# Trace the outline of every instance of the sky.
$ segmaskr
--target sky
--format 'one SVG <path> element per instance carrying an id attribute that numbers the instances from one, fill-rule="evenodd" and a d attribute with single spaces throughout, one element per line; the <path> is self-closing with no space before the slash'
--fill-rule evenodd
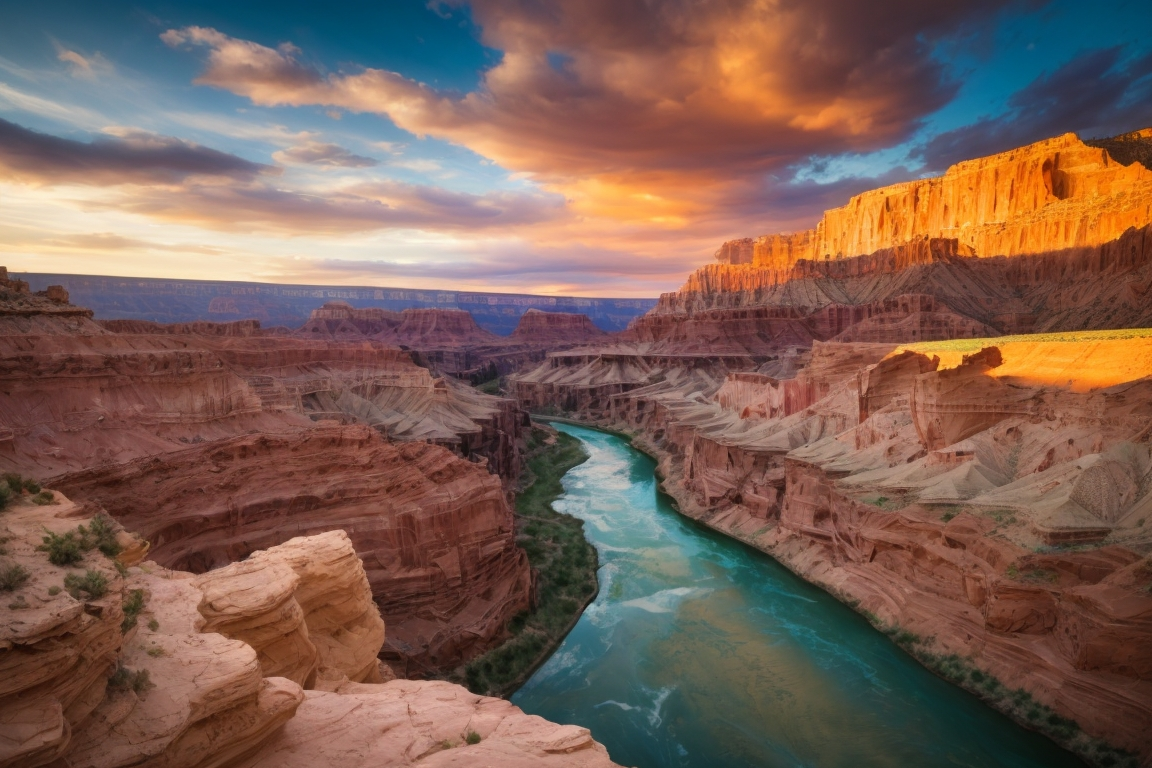
<path id="1" fill-rule="evenodd" d="M 942 172 L 950 164 L 1074 130 L 1087 139 L 1152 126 L 1152 4 L 1144 0 L 870 0 L 431 0 L 359 2 L 0 1 L 0 262 L 15 271 L 455 289 L 614 297 L 650 297 L 676 288 L 726 240 L 810 228 L 823 212 L 865 189 Z"/>

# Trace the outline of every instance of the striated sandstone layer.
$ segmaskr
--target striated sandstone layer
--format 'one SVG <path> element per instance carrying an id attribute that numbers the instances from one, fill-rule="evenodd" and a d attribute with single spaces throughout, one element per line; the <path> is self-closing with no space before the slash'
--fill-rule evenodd
<path id="1" fill-rule="evenodd" d="M 467 379 L 498 372 L 505 373 L 543 360 L 546 353 L 604 339 L 609 335 L 595 326 L 586 315 L 528 309 L 520 318 L 512 334 L 506 337 L 497 336 L 478 327 L 470 314 L 462 310 L 424 309 L 390 313 L 383 310 L 355 308 L 343 301 L 333 301 L 312 312 L 308 322 L 294 334 L 300 338 L 342 340 L 375 339 L 413 351 L 420 360 L 436 370 L 452 376 Z"/>
<path id="2" fill-rule="evenodd" d="M 1152 314 L 1152 171 L 1147 166 L 1152 129 L 1112 139 L 1085 143 L 1071 134 L 953 166 L 942 177 L 916 180 L 862 193 L 840 208 L 827 211 L 814 230 L 726 242 L 715 254 L 719 263 L 699 268 L 678 292 L 663 295 L 655 310 L 631 323 L 626 338 L 661 344 L 668 350 L 697 351 L 718 340 L 725 348 L 762 356 L 792 343 L 810 344 L 814 340 L 906 342 L 1020 333 L 1151 326 Z"/>
<path id="3" fill-rule="evenodd" d="M 0 517 L 7 544 L 6 563 L 23 565 L 29 574 L 0 609 L 0 760 L 6 766 L 66 765 L 81 768 L 118 768 L 139 765 L 185 768 L 353 762 L 378 766 L 499 764 L 608 767 L 614 764 L 584 728 L 557 725 L 523 713 L 508 702 L 476 696 L 457 686 L 442 682 L 382 681 L 376 659 L 385 632 L 360 561 L 343 530 L 291 540 L 237 563 L 198 577 L 142 561 L 146 547 L 121 530 L 119 564 L 93 549 L 69 569 L 54 566 L 34 547 L 45 529 L 61 533 L 92 522 L 77 505 L 55 492 L 53 505 L 39 506 L 22 497 Z M 67 570 L 101 574 L 107 587 L 99 595 L 58 589 Z M 472 731 L 481 736 L 480 745 L 464 744 Z"/>
<path id="4" fill-rule="evenodd" d="M 788 269 L 801 260 L 810 261 L 863 255 L 902 245 L 917 238 L 953 238 L 979 256 L 1012 256 L 1102 245 L 1119 237 L 1129 227 L 1142 227 L 1152 219 L 1152 171 L 1140 162 L 1141 154 L 1125 151 L 1126 146 L 1144 146 L 1140 141 L 1118 139 L 1087 143 L 1070 133 L 998 154 L 955 164 L 941 176 L 900 183 L 855 195 L 845 206 L 827 211 L 813 230 L 787 235 L 769 235 L 754 240 L 748 259 L 748 239 L 724 245 L 715 255 L 721 263 L 750 263 L 770 269 Z M 1146 138 L 1152 128 L 1129 136 Z"/>
<path id="5" fill-rule="evenodd" d="M 527 407 L 562 406 L 573 416 L 634 434 L 639 445 L 659 458 L 664 484 L 684 513 L 766 552 L 881 623 L 930 641 L 911 649 L 924 658 L 956 654 L 1011 688 L 1022 687 L 1088 734 L 1152 760 L 1152 560 L 1152 385 L 1152 332 L 1148 331 L 1111 331 L 992 339 L 895 344 L 815 343 L 810 355 L 796 353 L 741 372 L 702 365 L 701 358 L 619 358 L 615 349 L 552 356 L 543 366 L 513 379 L 513 391 Z M 1061 738 L 1071 747 L 1088 751 L 1086 737 Z"/>
<path id="6" fill-rule="evenodd" d="M 414 364 L 409 353 L 374 342 L 332 342 L 252 335 L 229 328 L 139 328 L 133 320 L 130 334 L 95 326 L 90 331 L 0 335 L 0 468 L 55 482 L 82 503 L 104 509 L 153 541 L 155 556 L 166 565 L 201 572 L 226 565 L 298 534 L 349 528 L 382 608 L 394 627 L 388 649 L 390 661 L 413 676 L 456 665 L 500 641 L 506 621 L 532 603 L 533 581 L 523 552 L 515 546 L 507 497 L 520 472 L 521 434 L 527 418 L 512 399 L 489 396 Z M 55 322 L 56 300 L 21 294 L 0 306 L 51 305 L 37 323 Z"/>
<path id="7" fill-rule="evenodd" d="M 450 667 L 487 649 L 502 637 L 505 623 L 530 606 L 533 582 L 526 554 L 515 545 L 512 515 L 499 479 L 477 464 L 462 461 L 444 449 L 425 443 L 389 443 L 364 426 L 329 426 L 298 433 L 249 435 L 187 447 L 183 450 L 60 476 L 53 482 L 70 495 L 99 504 L 152 543 L 152 556 L 167 567 L 214 575 L 224 565 L 243 572 L 250 554 L 294 537 L 336 529 L 346 530 L 364 563 L 373 594 L 391 629 L 384 656 L 406 675 L 420 675 Z"/>

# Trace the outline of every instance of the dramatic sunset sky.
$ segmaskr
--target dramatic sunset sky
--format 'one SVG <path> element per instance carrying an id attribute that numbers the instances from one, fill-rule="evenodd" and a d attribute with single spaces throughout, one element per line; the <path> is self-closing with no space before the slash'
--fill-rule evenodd
<path id="1" fill-rule="evenodd" d="M 650 296 L 675 288 L 726 239 L 809 227 L 822 211 L 869 187 L 942 171 L 950 163 L 1068 131 L 1098 137 L 1152 125 L 1152 1 L 1131 0 L 1003 2 L 998 0 L 527 0 L 328 2 L 37 1 L 0 3 L 0 263 L 19 271 L 449 288 L 604 296 Z"/>

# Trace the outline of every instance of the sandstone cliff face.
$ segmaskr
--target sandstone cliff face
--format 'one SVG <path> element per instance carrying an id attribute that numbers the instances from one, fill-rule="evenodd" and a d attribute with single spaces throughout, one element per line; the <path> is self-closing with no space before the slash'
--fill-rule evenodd
<path id="1" fill-rule="evenodd" d="M 949 168 L 943 176 L 902 183 L 856 195 L 845 206 L 827 211 L 814 230 L 790 235 L 773 235 L 726 244 L 716 255 L 721 263 L 736 264 L 751 263 L 764 268 L 788 269 L 799 261 L 858 256 L 896 247 L 918 238 L 955 238 L 978 256 L 1014 256 L 1101 245 L 1115 239 L 1131 227 L 1142 227 L 1152 219 L 1152 172 L 1127 152 L 1121 163 L 1105 147 L 1088 145 L 1072 133 L 995 155 L 963 162 Z"/>
<path id="2" fill-rule="evenodd" d="M 595 326 L 587 315 L 570 313 L 548 312 L 529 308 L 521 317 L 510 339 L 535 345 L 548 343 L 553 350 L 563 345 L 576 344 L 602 340 L 608 334 Z"/>
<path id="3" fill-rule="evenodd" d="M 722 372 L 688 356 L 620 362 L 608 348 L 576 360 L 563 354 L 514 381 L 514 391 L 530 407 L 545 401 L 568 407 L 575 415 L 638 435 L 638 444 L 658 456 L 665 487 L 676 499 L 682 512 L 766 551 L 803 576 L 878 618 L 933 642 L 924 652 L 960 655 L 1011 687 L 1021 687 L 1094 735 L 1147 757 L 1152 754 L 1152 669 L 1144 651 L 1152 634 L 1151 535 L 1140 521 L 1152 515 L 1152 340 L 1147 333 L 1120 331 L 905 345 L 816 343 L 810 355 L 770 361 L 756 370 Z M 1069 545 L 1097 547 L 1085 552 L 1067 551 Z M 791 359 L 805 365 L 790 376 Z"/>
<path id="4" fill-rule="evenodd" d="M 0 608 L 0 760 L 4 765 L 31 768 L 48 764 L 104 768 L 139 765 L 199 768 L 227 765 L 311 765 L 334 761 L 387 766 L 470 764 L 491 760 L 504 765 L 613 766 L 603 747 L 593 741 L 586 730 L 527 716 L 507 702 L 475 696 L 450 683 L 382 682 L 375 657 L 385 633 L 358 556 L 343 531 L 296 539 L 200 577 L 141 561 L 146 547 L 121 531 L 120 566 L 95 549 L 70 568 L 55 567 L 34 547 L 45 529 L 62 533 L 92 521 L 58 492 L 53 505 L 37 506 L 22 498 L 0 518 L 8 548 L 5 559 L 24 566 L 30 575 Z M 106 587 L 98 594 L 56 589 L 69 569 L 102 575 Z M 470 730 L 483 737 L 479 745 L 464 745 Z"/>
<path id="5" fill-rule="evenodd" d="M 726 242 L 716 254 L 719 263 L 701 267 L 677 293 L 665 294 L 654 311 L 632 323 L 631 337 L 673 346 L 717 336 L 716 327 L 738 328 L 748 318 L 743 309 L 755 311 L 759 338 L 751 330 L 737 334 L 737 343 L 750 351 L 771 347 L 781 318 L 797 321 L 814 340 L 893 342 L 1048 331 L 1152 326 L 1152 304 L 1147 299 L 1152 280 L 1152 172 L 1145 164 L 1152 141 L 1147 131 L 1089 144 L 1070 134 L 993 156 L 957 164 L 939 178 L 917 180 L 863 193 L 843 207 L 827 211 L 814 230 Z M 933 307 L 913 314 L 883 308 L 891 302 L 901 305 L 914 298 Z M 849 316 L 852 321 L 829 331 L 816 318 L 821 313 Z"/>
<path id="6" fill-rule="evenodd" d="M 16 334 L 39 333 L 45 334 L 64 333 L 101 333 L 102 329 L 92 321 L 92 311 L 69 305 L 68 292 L 59 286 L 51 286 L 45 291 L 32 294 L 26 281 L 9 279 L 7 267 L 0 267 L 0 336 Z"/>
<path id="7" fill-rule="evenodd" d="M 66 486 L 83 504 L 106 504 L 109 513 L 153 540 L 155 556 L 166 565 L 199 572 L 221 567 L 301 533 L 313 534 L 349 526 L 378 600 L 393 626 L 388 651 L 391 662 L 413 676 L 456 664 L 500 641 L 507 620 L 530 605 L 533 583 L 525 555 L 514 546 L 507 493 L 520 474 L 520 436 L 527 418 L 513 400 L 484 395 L 460 383 L 441 379 L 413 363 L 409 353 L 374 342 L 330 342 L 167 328 L 161 333 L 65 333 L 0 335 L 0 467 Z M 23 305 L 21 297 L 0 305 Z M 52 300 L 36 296 L 35 307 Z"/>
<path id="8" fill-rule="evenodd" d="M 445 375 L 465 379 L 491 374 L 491 366 L 499 373 L 506 373 L 543 360 L 547 352 L 569 348 L 593 341 L 603 341 L 608 334 L 596 327 L 586 315 L 529 309 L 521 316 L 516 328 L 509 337 L 499 337 L 477 326 L 472 316 L 464 310 L 414 309 L 395 314 L 376 309 L 357 309 L 344 302 L 330 302 L 313 311 L 309 321 L 294 334 L 299 338 L 340 340 L 373 339 L 412 351 L 420 362 Z"/>
<path id="9" fill-rule="evenodd" d="M 444 449 L 425 443 L 388 443 L 367 427 L 331 427 L 290 434 L 250 435 L 193 446 L 184 450 L 60 476 L 54 483 L 70 495 L 98 503 L 152 543 L 152 557 L 168 567 L 202 573 L 225 566 L 245 574 L 252 551 L 274 546 L 292 537 L 336 529 L 346 529 L 363 562 L 373 594 L 391 629 L 385 656 L 405 674 L 418 675 L 452 666 L 487 649 L 500 638 L 508 619 L 528 608 L 533 582 L 525 553 L 515 546 L 511 513 L 499 480 L 479 464 L 462 461 Z"/>

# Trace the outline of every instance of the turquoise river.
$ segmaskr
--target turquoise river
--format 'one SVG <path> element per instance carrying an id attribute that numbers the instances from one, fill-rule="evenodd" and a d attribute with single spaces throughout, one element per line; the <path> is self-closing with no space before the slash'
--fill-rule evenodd
<path id="1" fill-rule="evenodd" d="M 1064 768 L 1084 764 L 1041 736 L 1017 726 L 970 695 L 931 674 L 853 611 L 764 555 L 678 515 L 657 488 L 652 461 L 613 435 L 560 423 L 556 427 L 582 440 L 591 458 L 564 476 L 565 493 L 554 506 L 585 521 L 586 534 L 600 552 L 600 593 L 559 648 L 511 700 L 526 711 L 559 722 L 586 725 L 618 764 L 643 768 L 769 766 L 932 768 L 940 766 Z"/>

